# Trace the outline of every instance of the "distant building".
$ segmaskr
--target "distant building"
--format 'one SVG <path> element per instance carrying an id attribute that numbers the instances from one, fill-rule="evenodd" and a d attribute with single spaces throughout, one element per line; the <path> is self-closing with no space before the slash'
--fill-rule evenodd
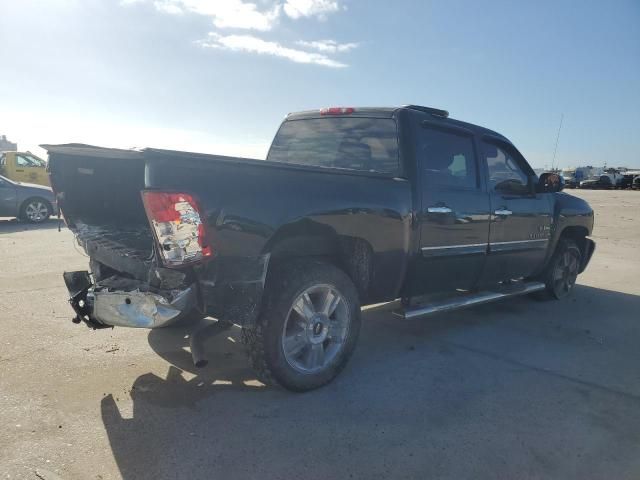
<path id="1" fill-rule="evenodd" d="M 0 151 L 17 151 L 17 143 L 9 142 L 11 141 L 7 140 L 6 135 L 1 135 L 0 138 Z"/>

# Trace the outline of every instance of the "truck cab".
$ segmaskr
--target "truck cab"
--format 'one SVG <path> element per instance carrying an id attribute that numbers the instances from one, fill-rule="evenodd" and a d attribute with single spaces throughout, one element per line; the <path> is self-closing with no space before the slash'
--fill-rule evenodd
<path id="1" fill-rule="evenodd" d="M 29 152 L 6 151 L 0 153 L 0 174 L 7 178 L 16 182 L 28 183 L 49 186 L 49 180 L 47 170 L 47 163 L 35 155 Z"/>

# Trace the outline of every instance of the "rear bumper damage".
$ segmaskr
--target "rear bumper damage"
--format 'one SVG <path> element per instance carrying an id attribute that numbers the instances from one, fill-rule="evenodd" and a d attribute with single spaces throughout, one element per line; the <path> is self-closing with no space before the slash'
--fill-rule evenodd
<path id="1" fill-rule="evenodd" d="M 168 325 L 175 321 L 183 314 L 192 311 L 197 305 L 196 286 L 192 285 L 180 290 L 161 290 L 151 291 L 147 285 L 134 281 L 125 281 L 111 282 L 107 280 L 94 284 L 88 271 L 64 272 L 64 280 L 70 295 L 70 303 L 76 314 L 75 323 L 83 322 L 93 329 L 117 326 L 140 328 L 156 328 Z M 114 284 L 125 288 L 113 288 Z"/>

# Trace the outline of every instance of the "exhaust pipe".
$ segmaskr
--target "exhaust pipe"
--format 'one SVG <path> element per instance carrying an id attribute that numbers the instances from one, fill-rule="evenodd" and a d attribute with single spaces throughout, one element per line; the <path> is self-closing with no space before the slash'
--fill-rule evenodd
<path id="1" fill-rule="evenodd" d="M 207 320 L 205 319 L 194 329 L 190 336 L 190 349 L 193 362 L 196 368 L 203 368 L 208 365 L 208 360 L 205 351 L 205 345 L 206 340 L 213 336 L 217 335 L 229 329 L 233 326 L 233 323 L 219 320 Z"/>

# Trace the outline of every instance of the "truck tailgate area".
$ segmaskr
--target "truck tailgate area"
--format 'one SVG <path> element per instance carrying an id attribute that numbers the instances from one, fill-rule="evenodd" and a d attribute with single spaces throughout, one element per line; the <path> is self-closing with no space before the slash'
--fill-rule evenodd
<path id="1" fill-rule="evenodd" d="M 147 225 L 130 225 L 126 226 L 110 224 L 93 225 L 77 222 L 75 226 L 76 239 L 92 259 L 117 271 L 127 273 L 137 279 L 144 280 L 148 277 L 148 273 L 153 259 L 153 236 Z"/>
<path id="2" fill-rule="evenodd" d="M 74 233 L 79 244 L 93 260 L 140 280 L 146 280 L 153 257 L 154 241 L 144 209 L 140 193 L 145 184 L 145 162 L 141 152 L 135 151 L 100 148 L 76 144 L 72 145 L 49 146 L 51 182 L 57 197 L 60 208 L 69 227 Z"/>

